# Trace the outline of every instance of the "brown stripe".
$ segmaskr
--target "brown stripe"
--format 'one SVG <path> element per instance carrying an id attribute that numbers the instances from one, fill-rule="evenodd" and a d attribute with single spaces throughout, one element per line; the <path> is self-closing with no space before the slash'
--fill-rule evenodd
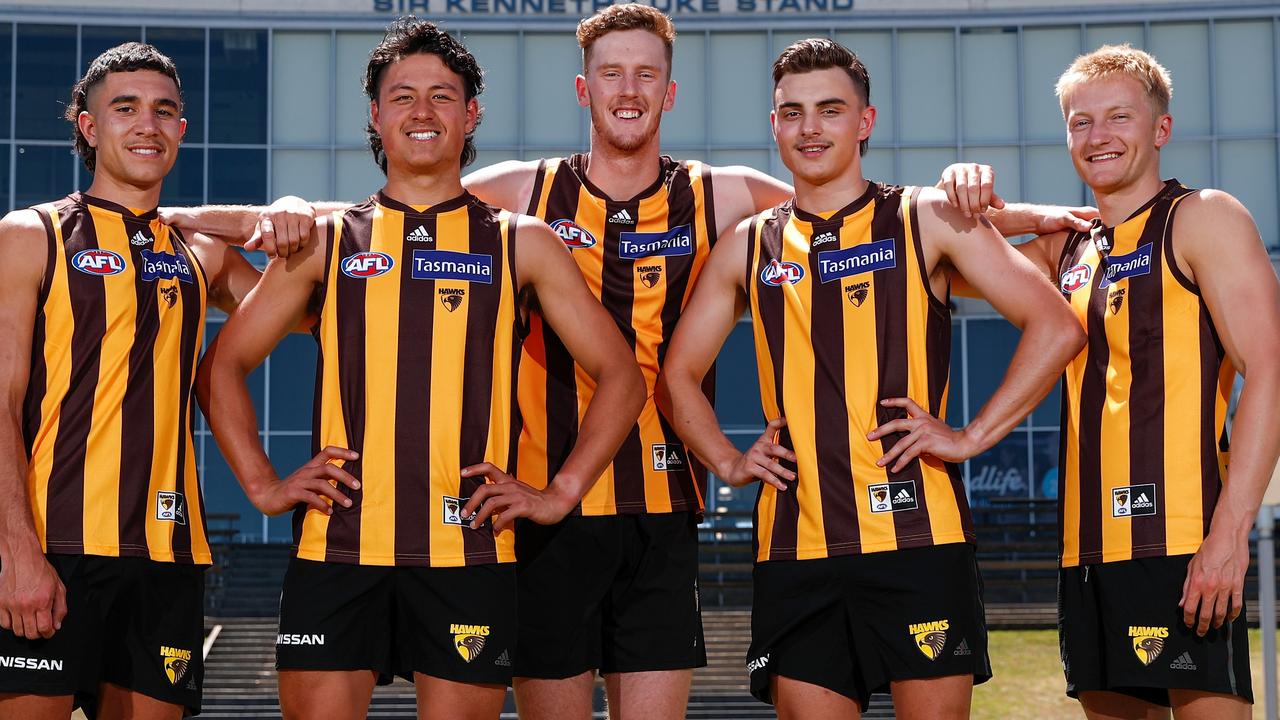
<path id="1" fill-rule="evenodd" d="M 535 182 L 532 189 L 526 214 L 537 217 L 543 184 L 545 180 L 547 164 L 547 159 L 539 159 L 535 175 Z M 549 219 L 545 221 L 550 222 L 554 219 Z"/>
<path id="2" fill-rule="evenodd" d="M 843 290 L 843 277 L 831 282 L 821 282 L 817 252 L 809 252 L 807 273 L 811 279 L 811 335 L 814 365 L 813 394 L 815 429 L 815 448 L 825 540 L 828 549 L 857 547 L 860 541 L 849 439 L 850 428 L 845 379 L 845 363 L 851 359 L 847 354 L 844 327 L 844 306 L 847 302 Z M 810 237 L 827 231 L 840 236 L 842 221 L 813 224 Z"/>
<path id="3" fill-rule="evenodd" d="M 1071 402 L 1066 377 L 1067 370 L 1064 370 L 1060 384 L 1060 403 L 1058 481 L 1060 500 L 1057 505 L 1058 539 L 1058 557 L 1060 562 L 1065 553 L 1066 503 L 1063 495 L 1066 491 L 1066 485 L 1069 481 L 1067 476 L 1068 432 L 1070 419 L 1069 410 Z M 1061 253 L 1058 259 L 1053 282 L 1057 286 L 1063 273 L 1077 262 L 1079 257 L 1078 249 L 1082 241 L 1089 237 L 1088 233 L 1069 231 Z"/>
<path id="4" fill-rule="evenodd" d="M 105 290 L 103 278 L 75 270 L 71 264 L 72 257 L 79 251 L 99 247 L 91 214 L 82 207 L 64 216 L 62 228 L 67 275 L 68 292 L 74 323 L 71 346 L 71 375 L 66 396 L 62 399 L 58 433 L 54 446 L 54 454 L 49 485 L 47 538 L 50 550 L 78 553 L 83 551 L 84 476 L 88 437 L 91 429 L 95 394 L 99 375 L 100 349 L 106 330 Z"/>
<path id="5" fill-rule="evenodd" d="M 129 243 L 132 264 L 135 270 L 135 323 L 128 361 L 128 374 L 121 407 L 121 466 L 119 470 L 118 521 L 119 542 L 123 553 L 127 546 L 147 548 L 146 524 L 154 446 L 155 403 L 153 354 L 160 325 L 159 311 L 156 298 L 159 281 L 146 282 L 142 278 L 141 248 Z M 153 234 L 147 224 L 126 216 L 121 216 L 126 239 L 140 231 L 149 236 Z"/>
<path id="6" fill-rule="evenodd" d="M 1092 289 L 1087 317 L 1086 363 L 1081 378 L 1079 445 L 1080 564 L 1089 564 L 1100 561 L 1103 549 L 1101 508 L 1102 490 L 1101 465 L 1101 421 L 1107 393 L 1106 377 L 1110 354 L 1102 313 L 1106 311 L 1107 293 L 1097 288 L 1105 274 L 1101 262 L 1091 281 Z M 1087 235 L 1082 237 L 1076 256 L 1076 263 L 1086 253 L 1091 240 Z M 1114 244 L 1114 236 L 1112 230 L 1106 230 L 1108 235 Z"/>
<path id="7" fill-rule="evenodd" d="M 555 478 L 576 441 L 578 424 L 578 401 L 575 366 L 571 355 L 553 329 L 540 319 L 533 327 L 542 329 L 546 368 L 545 408 L 523 408 L 528 412 L 545 413 L 547 433 L 546 474 L 549 483 Z M 574 172 L 559 172 L 553 177 L 546 208 L 540 217 L 547 223 L 560 219 L 576 219 L 580 185 Z"/>
<path id="8" fill-rule="evenodd" d="M 428 558 L 430 553 L 430 535 L 436 519 L 431 516 L 431 482 L 429 458 L 424 457 L 424 449 L 431 447 L 430 422 L 433 411 L 448 412 L 448 408 L 434 408 L 431 403 L 431 369 L 435 303 L 441 302 L 436 298 L 436 281 L 429 279 L 414 280 L 412 276 L 413 247 L 402 239 L 399 303 L 395 397 L 395 455 L 394 554 L 396 558 Z M 421 225 L 433 239 L 439 237 L 436 214 L 420 215 L 405 213 L 403 227 L 405 236 Z"/>
<path id="9" fill-rule="evenodd" d="M 26 457 L 31 458 L 34 440 L 39 431 L 41 423 L 41 406 L 47 391 L 48 373 L 43 351 L 46 341 L 46 324 L 48 320 L 44 308 L 48 295 L 56 265 L 56 235 L 49 213 L 41 209 L 35 209 L 45 229 L 47 242 L 46 265 L 37 302 L 37 311 L 33 326 L 31 362 L 23 412 L 23 432 Z M 59 211 L 63 213 L 69 204 L 59 205 Z"/>
<path id="10" fill-rule="evenodd" d="M 675 171 L 668 189 L 667 223 L 669 228 L 688 224 L 694 243 L 694 252 L 688 255 L 666 256 L 665 279 L 666 295 L 660 316 L 662 336 L 657 352 L 659 369 L 665 365 L 665 355 L 681 314 L 699 247 L 709 239 L 699 236 L 695 215 L 698 205 L 698 198 L 692 186 L 688 165 L 682 163 Z M 697 509 L 699 493 L 694 484 L 699 482 L 695 474 L 699 468 L 690 463 L 685 471 L 667 471 L 666 476 L 669 495 L 675 508 L 680 508 L 682 503 L 690 509 Z M 665 443 L 680 443 L 679 438 L 660 412 L 658 416 Z M 714 362 L 705 376 L 713 379 L 716 372 Z M 713 383 L 708 399 L 714 407 Z M 640 318 L 641 324 L 650 322 L 649 318 Z M 692 453 L 684 452 L 685 457 L 692 460 Z M 704 392 L 708 389 L 704 382 Z"/>
<path id="11" fill-rule="evenodd" d="M 192 401 L 193 373 L 200 350 L 197 342 L 205 319 L 202 307 L 202 283 L 208 281 L 202 267 L 192 283 L 179 283 L 179 290 L 182 294 L 183 317 L 180 344 L 181 359 L 180 370 L 180 396 L 178 417 L 185 419 L 186 427 L 179 433 L 176 463 L 177 473 L 176 488 L 177 492 L 185 492 L 186 483 L 188 440 L 195 421 L 195 405 Z M 201 523 L 200 536 L 207 538 L 207 520 L 201 492 L 194 497 L 184 497 L 187 507 L 188 524 L 175 527 L 172 539 L 172 547 L 175 557 L 190 561 L 192 557 L 192 534 L 196 531 L 191 524 L 191 518 L 198 516 Z M 199 266 L 198 260 L 176 228 L 171 228 L 175 249 L 183 253 L 193 266 Z"/>
<path id="12" fill-rule="evenodd" d="M 366 285 L 364 280 L 352 278 L 338 271 L 329 279 L 336 284 L 336 307 L 330 310 L 336 314 L 339 387 L 337 397 L 325 401 L 341 403 L 349 448 L 363 454 L 366 401 L 365 393 Z M 334 548 L 359 549 L 363 486 L 359 489 L 341 488 L 353 500 L 350 509 L 335 503 L 329 522 L 326 537 L 326 560 L 340 560 L 330 551 Z M 369 250 L 372 240 L 374 205 L 370 203 L 342 215 L 343 228 L 337 253 L 338 261 L 353 254 Z M 344 469 L 357 479 L 363 480 L 361 459 L 344 463 Z"/>
<path id="13" fill-rule="evenodd" d="M 1152 209 L 1137 244 L 1138 248 L 1151 244 L 1151 270 L 1145 275 L 1129 278 L 1118 287 L 1125 290 L 1124 303 L 1128 304 L 1129 335 L 1127 340 L 1130 358 L 1129 434 L 1130 484 L 1154 483 L 1156 497 L 1151 498 L 1159 512 L 1149 515 L 1136 515 L 1130 518 L 1132 555 L 1151 553 L 1154 547 L 1164 554 L 1168 505 L 1164 477 L 1169 469 L 1165 467 L 1165 391 L 1163 329 L 1165 325 L 1163 287 L 1163 235 L 1170 223 L 1168 202 L 1162 202 Z M 1111 313 L 1111 303 L 1109 295 L 1103 307 L 1103 313 Z"/>
<path id="14" fill-rule="evenodd" d="M 781 416 L 786 417 L 787 411 L 784 401 L 785 339 L 785 308 L 781 289 L 765 285 L 751 267 L 747 280 L 755 288 L 760 315 L 760 324 L 766 335 L 766 341 L 773 364 L 776 402 Z M 777 492 L 772 519 L 759 517 L 759 494 L 757 498 L 757 528 L 763 522 L 772 522 L 771 545 L 767 552 L 770 560 L 795 559 L 798 539 L 798 520 L 800 512 L 797 492 Z M 765 268 L 771 260 L 782 258 L 782 232 L 792 216 L 789 203 L 761 225 L 758 238 L 754 222 L 749 233 L 749 245 L 759 257 L 758 268 Z M 796 446 L 785 426 L 779 434 L 779 444 L 793 451 Z M 782 462 L 783 466 L 793 471 L 797 469 L 794 463 Z M 760 484 L 761 494 L 765 486 Z"/>
<path id="15" fill-rule="evenodd" d="M 638 201 L 618 202 L 606 199 L 605 226 L 602 239 L 603 250 L 601 302 L 614 320 L 633 353 L 637 342 L 637 333 L 634 326 L 634 260 L 620 258 L 619 253 L 621 232 L 634 230 L 635 225 L 621 226 L 607 220 L 624 209 L 632 218 L 640 218 Z M 638 424 L 633 424 L 628 434 L 622 443 L 613 461 L 615 508 L 644 507 L 646 500 L 644 484 L 645 478 L 643 464 L 644 453 Z"/>
<path id="16" fill-rule="evenodd" d="M 466 331 L 464 342 L 465 363 L 460 412 L 460 436 L 459 457 L 463 467 L 485 461 L 490 429 L 495 360 L 492 351 L 495 345 L 496 322 L 502 295 L 502 283 L 506 282 L 502 237 L 496 225 L 498 218 L 475 203 L 468 207 L 468 231 L 469 253 L 490 255 L 493 266 L 492 284 L 470 283 L 466 300 L 468 305 Z M 461 529 L 464 554 L 467 565 L 497 562 L 496 544 L 491 525 L 475 530 L 463 525 Z M 483 477 L 461 479 L 461 496 L 469 498 L 484 481 Z"/>
<path id="17" fill-rule="evenodd" d="M 505 248 L 506 275 L 510 284 L 511 297 L 515 299 L 513 335 L 515 339 L 512 345 L 508 366 L 511 372 L 510 393 L 510 407 L 511 425 L 509 431 L 508 456 L 508 473 L 514 473 L 518 467 L 518 455 L 519 441 L 522 431 L 522 416 L 518 403 L 519 371 L 523 342 L 529 331 L 529 323 L 521 318 L 520 288 L 518 279 L 516 275 L 517 217 L 513 215 L 509 218 Z"/>

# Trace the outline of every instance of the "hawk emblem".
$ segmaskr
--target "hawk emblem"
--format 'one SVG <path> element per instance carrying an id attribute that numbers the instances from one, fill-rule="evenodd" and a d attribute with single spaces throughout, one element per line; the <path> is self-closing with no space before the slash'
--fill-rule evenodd
<path id="1" fill-rule="evenodd" d="M 176 286 L 168 286 L 160 288 L 160 292 L 161 296 L 169 308 L 173 308 L 176 303 L 178 296 L 178 291 Z"/>
<path id="2" fill-rule="evenodd" d="M 1164 649 L 1164 641 L 1161 637 L 1145 636 L 1141 636 L 1132 638 L 1134 651 L 1139 660 L 1145 665 L 1149 665 L 1157 659 Z"/>
<path id="3" fill-rule="evenodd" d="M 1119 288 L 1109 296 L 1109 307 L 1113 315 L 1118 314 L 1123 304 L 1126 290 L 1123 288 Z"/>
<path id="4" fill-rule="evenodd" d="M 455 648 L 464 661 L 469 663 L 477 657 L 482 651 L 485 645 L 486 639 L 484 636 L 473 634 L 460 634 L 455 636 Z"/>
<path id="5" fill-rule="evenodd" d="M 914 638 L 917 646 L 924 655 L 931 660 L 936 659 L 941 654 L 946 642 L 946 631 L 934 630 L 915 634 Z"/>

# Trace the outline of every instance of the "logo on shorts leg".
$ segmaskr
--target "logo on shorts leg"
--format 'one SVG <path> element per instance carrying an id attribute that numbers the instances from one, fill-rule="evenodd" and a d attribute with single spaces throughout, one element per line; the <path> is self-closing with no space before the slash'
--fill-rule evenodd
<path id="1" fill-rule="evenodd" d="M 450 624 L 450 631 L 453 635 L 455 648 L 464 661 L 469 663 L 481 654 L 490 633 L 490 626 L 486 625 L 455 624 Z"/>
<path id="2" fill-rule="evenodd" d="M 766 668 L 770 661 L 770 654 L 763 655 L 748 662 L 746 668 L 749 675 Z"/>
<path id="3" fill-rule="evenodd" d="M 918 498 L 914 481 L 908 480 L 870 485 L 868 489 L 872 513 L 893 512 L 908 510 L 914 510 L 918 508 Z"/>
<path id="4" fill-rule="evenodd" d="M 1128 636 L 1132 639 L 1134 653 L 1144 666 L 1149 666 L 1159 657 L 1165 646 L 1165 641 L 1169 635 L 1169 628 L 1160 626 L 1129 626 Z"/>
<path id="5" fill-rule="evenodd" d="M 1141 485 L 1126 486 L 1113 488 L 1113 517 L 1147 516 L 1157 514 L 1155 484 L 1143 484 Z"/>
<path id="6" fill-rule="evenodd" d="M 161 491 L 157 493 L 156 510 L 156 520 L 176 523 L 180 525 L 186 525 L 185 498 L 181 493 Z"/>
<path id="7" fill-rule="evenodd" d="M 677 472 L 687 470 L 683 446 L 676 444 L 652 444 L 651 449 L 653 470 L 661 472 Z"/>
<path id="8" fill-rule="evenodd" d="M 442 496 L 443 502 L 443 517 L 442 522 L 447 525 L 467 526 L 474 519 L 475 514 L 465 517 L 461 515 L 462 509 L 470 498 L 464 498 L 448 496 Z"/>
<path id="9" fill-rule="evenodd" d="M 946 637 L 949 626 L 949 620 L 943 619 L 927 622 L 910 624 L 908 632 L 913 636 L 916 646 L 925 657 L 931 660 L 935 660 L 941 655 L 946 643 Z"/>
<path id="10" fill-rule="evenodd" d="M 184 677 L 190 666 L 192 658 L 192 651 L 165 646 L 160 646 L 160 655 L 163 661 L 164 670 L 171 684 L 176 686 Z"/>
<path id="11" fill-rule="evenodd" d="M 1181 655 L 1172 662 L 1169 667 L 1176 670 L 1189 670 L 1194 671 L 1198 669 L 1197 665 L 1195 664 L 1188 651 L 1184 651 Z"/>

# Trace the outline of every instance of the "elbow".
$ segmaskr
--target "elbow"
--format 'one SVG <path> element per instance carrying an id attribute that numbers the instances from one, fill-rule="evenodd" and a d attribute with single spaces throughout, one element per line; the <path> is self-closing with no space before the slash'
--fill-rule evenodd
<path id="1" fill-rule="evenodd" d="M 625 409 L 634 422 L 641 414 L 648 398 L 648 390 L 646 382 L 640 368 L 634 361 L 625 363 L 626 368 L 622 375 L 624 391 L 626 400 Z"/>

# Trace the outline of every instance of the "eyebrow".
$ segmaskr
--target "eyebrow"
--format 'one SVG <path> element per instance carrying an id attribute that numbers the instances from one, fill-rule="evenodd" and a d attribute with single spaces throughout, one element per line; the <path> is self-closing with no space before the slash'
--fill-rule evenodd
<path id="1" fill-rule="evenodd" d="M 847 106 L 849 102 L 840 98 L 828 98 L 815 103 L 818 107 L 829 105 L 838 105 Z M 778 106 L 779 109 L 786 109 L 799 108 L 804 107 L 802 103 L 796 101 L 782 102 Z"/>
<path id="2" fill-rule="evenodd" d="M 427 87 L 427 90 L 445 89 L 457 92 L 459 90 L 457 86 L 451 83 L 445 82 L 443 83 L 436 83 Z M 406 90 L 416 90 L 417 87 L 408 82 L 401 82 L 393 85 L 389 88 L 389 92 L 405 89 Z"/>
<path id="3" fill-rule="evenodd" d="M 113 105 L 123 103 L 132 103 L 137 102 L 141 99 L 136 95 L 119 95 L 112 98 L 108 105 Z M 157 105 L 174 108 L 178 108 L 178 103 L 170 98 L 161 98 L 154 103 Z"/>

